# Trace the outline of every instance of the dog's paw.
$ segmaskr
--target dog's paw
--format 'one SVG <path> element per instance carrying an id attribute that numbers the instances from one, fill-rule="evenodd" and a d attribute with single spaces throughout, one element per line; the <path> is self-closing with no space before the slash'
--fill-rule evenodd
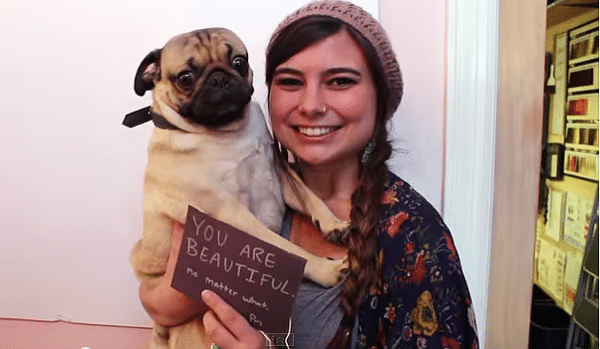
<path id="1" fill-rule="evenodd" d="M 349 230 L 350 222 L 339 219 L 334 216 L 332 216 L 326 219 L 314 219 L 313 223 L 319 228 L 325 238 L 326 237 L 329 241 L 331 235 L 344 235 Z"/>
<path id="2" fill-rule="evenodd" d="M 348 267 L 348 262 L 347 258 L 334 260 L 325 258 L 321 258 L 317 263 L 308 262 L 306 268 L 306 273 L 309 279 L 325 287 L 331 287 L 340 282 L 347 271 Z"/>
<path id="3" fill-rule="evenodd" d="M 133 268 L 139 278 L 153 278 L 158 277 L 164 274 L 166 270 L 167 261 L 168 255 L 163 253 L 161 254 L 156 253 L 144 245 L 140 239 L 135 245 L 130 256 L 130 261 Z"/>

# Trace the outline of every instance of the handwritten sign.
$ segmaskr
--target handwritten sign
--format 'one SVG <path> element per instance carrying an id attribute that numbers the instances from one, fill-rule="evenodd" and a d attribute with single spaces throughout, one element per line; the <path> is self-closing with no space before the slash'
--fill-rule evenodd
<path id="1" fill-rule="evenodd" d="M 270 244 L 214 218 L 190 206 L 187 215 L 183 239 L 171 286 L 195 300 L 201 302 L 201 292 L 207 288 L 218 294 L 247 319 L 250 324 L 266 333 L 287 333 L 294 300 L 301 281 L 306 260 Z"/>

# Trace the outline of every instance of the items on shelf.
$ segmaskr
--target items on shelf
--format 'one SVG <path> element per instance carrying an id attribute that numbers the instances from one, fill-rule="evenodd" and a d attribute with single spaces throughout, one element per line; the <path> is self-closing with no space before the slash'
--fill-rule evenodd
<path id="1" fill-rule="evenodd" d="M 566 348 L 598 348 L 599 304 L 599 287 L 598 282 L 599 278 L 598 247 L 598 194 L 596 191 L 595 201 L 593 207 L 593 213 L 589 220 L 585 251 L 578 284 L 573 313 L 569 328 L 569 333 Z"/>
<path id="2" fill-rule="evenodd" d="M 544 138 L 542 175 L 545 199 L 538 223 L 535 256 L 534 283 L 550 296 L 556 305 L 571 316 L 577 303 L 576 298 L 590 222 L 594 195 L 598 189 L 599 170 L 598 69 L 598 21 L 596 12 L 596 19 L 590 16 L 575 27 L 571 24 L 554 28 L 548 42 L 552 48 L 547 57 L 554 58 L 554 62 L 545 62 L 549 69 L 546 85 L 552 83 L 548 104 L 551 108 L 548 112 L 547 133 Z"/>

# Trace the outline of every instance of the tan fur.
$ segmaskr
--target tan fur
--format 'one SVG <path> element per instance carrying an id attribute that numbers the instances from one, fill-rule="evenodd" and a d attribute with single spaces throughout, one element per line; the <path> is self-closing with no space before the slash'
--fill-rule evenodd
<path id="1" fill-rule="evenodd" d="M 243 118 L 217 130 L 197 125 L 178 114 L 182 104 L 189 101 L 191 95 L 180 92 L 168 79 L 190 60 L 206 68 L 195 89 L 201 88 L 209 72 L 208 67 L 217 66 L 231 74 L 236 74 L 225 58 L 231 49 L 245 55 L 245 47 L 232 32 L 222 29 L 212 29 L 180 35 L 169 41 L 161 51 L 160 66 L 149 66 L 144 73 L 144 79 L 154 81 L 152 109 L 181 130 L 154 128 L 148 149 L 148 158 L 144 186 L 144 220 L 142 237 L 133 248 L 131 262 L 139 278 L 148 285 L 156 285 L 164 273 L 170 248 L 173 222 L 184 223 L 190 205 L 257 237 L 306 259 L 305 276 L 325 286 L 331 286 L 338 282 L 341 270 L 346 267 L 345 261 L 334 261 L 314 256 L 272 231 L 279 231 L 284 208 L 282 194 L 289 205 L 299 210 L 305 208 L 324 231 L 343 229 L 347 224 L 334 217 L 325 204 L 308 189 L 292 170 L 291 176 L 278 175 L 274 168 L 271 140 L 260 107 L 254 103 L 247 104 Z M 151 348 L 204 348 L 209 346 L 199 317 L 175 327 L 155 326 Z M 251 72 L 245 82 L 252 84 Z"/>

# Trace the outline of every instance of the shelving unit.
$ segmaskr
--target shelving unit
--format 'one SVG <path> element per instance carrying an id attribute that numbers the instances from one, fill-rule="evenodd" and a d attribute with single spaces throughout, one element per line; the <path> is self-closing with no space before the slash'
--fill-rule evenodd
<path id="1" fill-rule="evenodd" d="M 598 0 L 562 0 L 549 4 L 546 49 L 548 53 L 546 95 L 546 118 L 544 167 L 540 190 L 540 211 L 537 224 L 534 269 L 533 274 L 534 284 L 552 299 L 555 305 L 571 317 L 575 310 L 582 311 L 577 306 L 581 271 L 583 266 L 595 196 L 598 191 L 599 167 L 598 68 Z M 568 325 L 560 324 L 565 331 Z"/>
<path id="2" fill-rule="evenodd" d="M 535 256 L 534 283 L 553 299 L 556 304 L 571 316 L 576 295 L 578 282 L 592 210 L 594 194 L 598 189 L 597 183 L 566 175 L 560 181 L 554 180 L 546 180 L 546 186 L 549 192 L 545 211 L 538 218 Z"/>
<path id="3" fill-rule="evenodd" d="M 596 194 L 592 218 L 588 233 L 588 240 L 586 244 L 585 254 L 578 287 L 577 295 L 574 307 L 573 315 L 570 322 L 567 344 L 567 348 L 587 348 L 598 349 L 599 345 L 598 338 L 599 289 L 598 232 L 598 194 Z"/>
<path id="4" fill-rule="evenodd" d="M 588 12 L 590 10 L 585 5 L 598 7 L 598 0 L 554 0 L 548 5 L 547 20 L 547 28 L 551 28 L 573 18 L 575 18 Z"/>

